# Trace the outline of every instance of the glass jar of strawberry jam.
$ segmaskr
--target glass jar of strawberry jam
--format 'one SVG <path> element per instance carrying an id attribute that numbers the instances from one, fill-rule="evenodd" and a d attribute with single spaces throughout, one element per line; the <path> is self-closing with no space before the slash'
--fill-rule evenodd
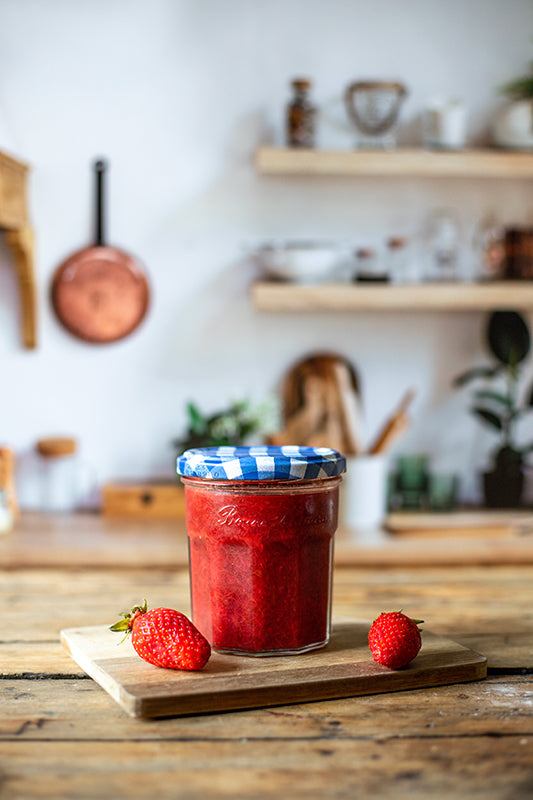
<path id="1" fill-rule="evenodd" d="M 188 450 L 177 459 L 177 471 L 185 485 L 186 521 L 188 535 L 192 614 L 194 623 L 218 652 L 258 656 L 295 654 L 320 648 L 327 644 L 330 634 L 333 539 L 337 524 L 339 486 L 345 467 L 345 458 L 332 449 L 290 446 L 204 448 Z"/>

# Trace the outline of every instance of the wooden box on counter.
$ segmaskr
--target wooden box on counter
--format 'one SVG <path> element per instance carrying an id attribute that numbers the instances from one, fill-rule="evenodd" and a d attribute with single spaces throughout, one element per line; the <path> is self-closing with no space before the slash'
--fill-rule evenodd
<path id="1" fill-rule="evenodd" d="M 149 518 L 178 518 L 183 519 L 185 515 L 185 505 L 184 490 L 182 486 L 176 482 L 146 482 L 140 483 L 118 482 L 106 484 L 102 489 L 102 514 L 109 516 L 140 517 Z"/>

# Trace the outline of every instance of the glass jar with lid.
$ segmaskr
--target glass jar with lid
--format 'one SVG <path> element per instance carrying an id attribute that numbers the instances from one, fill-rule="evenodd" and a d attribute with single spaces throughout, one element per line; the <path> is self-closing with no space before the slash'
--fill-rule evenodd
<path id="1" fill-rule="evenodd" d="M 386 257 L 387 270 L 390 280 L 395 283 L 415 283 L 418 277 L 408 240 L 404 237 L 400 236 L 392 236 L 387 239 L 386 246 L 387 246 Z"/>
<path id="2" fill-rule="evenodd" d="M 353 123 L 357 132 L 357 147 L 367 149 L 393 149 L 396 145 L 396 131 L 399 119 L 400 110 L 407 93 L 407 86 L 395 81 L 358 81 L 349 85 L 345 91 L 344 99 L 349 118 Z"/>
<path id="3" fill-rule="evenodd" d="M 441 282 L 454 281 L 459 279 L 461 232 L 458 216 L 454 209 L 435 209 L 427 218 L 423 233 L 423 238 L 426 255 L 426 278 L 430 281 Z"/>
<path id="4" fill-rule="evenodd" d="M 390 279 L 386 268 L 375 249 L 368 247 L 358 248 L 355 254 L 356 260 L 356 272 L 355 276 L 357 282 L 386 282 Z"/>
<path id="5" fill-rule="evenodd" d="M 55 512 L 68 512 L 76 510 L 78 499 L 77 475 L 78 471 L 77 462 L 77 443 L 74 438 L 66 437 L 50 437 L 37 440 L 36 449 L 42 459 L 42 493 L 41 506 L 44 511 Z"/>
<path id="6" fill-rule="evenodd" d="M 185 486 L 186 522 L 189 544 L 192 615 L 194 623 L 217 652 L 258 656 L 298 654 L 323 647 L 328 642 L 330 633 L 333 554 L 333 538 L 337 524 L 339 488 L 346 459 L 336 451 L 326 448 L 287 446 L 205 448 L 188 450 L 177 459 L 177 471 Z"/>
<path id="7" fill-rule="evenodd" d="M 496 280 L 504 278 L 506 249 L 505 244 L 505 227 L 491 214 L 481 220 L 475 229 L 473 245 L 475 258 L 474 277 L 482 281 Z"/>

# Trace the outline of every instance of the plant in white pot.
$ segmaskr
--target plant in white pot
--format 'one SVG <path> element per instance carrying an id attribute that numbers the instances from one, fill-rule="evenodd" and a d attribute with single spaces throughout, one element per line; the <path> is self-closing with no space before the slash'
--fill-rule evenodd
<path id="1" fill-rule="evenodd" d="M 483 474 L 483 487 L 486 506 L 494 508 L 514 508 L 520 505 L 523 491 L 525 458 L 533 449 L 533 441 L 521 446 L 516 441 L 516 423 L 527 413 L 533 409 L 533 387 L 521 392 L 520 380 L 522 368 L 531 348 L 530 332 L 526 322 L 520 314 L 510 311 L 497 311 L 490 314 L 487 330 L 487 345 L 494 359 L 494 364 L 472 368 L 456 377 L 453 384 L 457 388 L 473 383 L 477 384 L 474 391 L 472 413 L 482 422 L 498 434 L 499 441 L 491 456 L 490 468 Z"/>
<path id="2" fill-rule="evenodd" d="M 507 83 L 501 87 L 501 92 L 507 95 L 511 101 L 498 113 L 492 128 L 492 134 L 495 144 L 509 149 L 528 150 L 533 149 L 533 64 L 530 73 Z"/>

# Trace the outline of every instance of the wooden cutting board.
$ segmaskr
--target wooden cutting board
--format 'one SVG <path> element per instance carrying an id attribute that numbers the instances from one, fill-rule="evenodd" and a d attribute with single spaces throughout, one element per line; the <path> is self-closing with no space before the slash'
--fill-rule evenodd
<path id="1" fill-rule="evenodd" d="M 334 625 L 330 642 L 324 649 L 296 656 L 257 658 L 213 654 L 202 672 L 165 670 L 146 663 L 135 653 L 129 640 L 122 641 L 119 635 L 102 626 L 61 630 L 61 641 L 78 665 L 115 699 L 133 717 L 156 717 L 202 713 L 279 705 L 371 694 L 478 680 L 487 676 L 487 662 L 485 657 L 453 641 L 424 631 L 422 650 L 406 669 L 392 671 L 372 661 L 367 642 L 369 623 L 362 621 L 346 621 Z"/>
<path id="2" fill-rule="evenodd" d="M 497 537 L 509 537 L 525 535 L 533 531 L 533 515 L 530 510 L 483 510 L 467 510 L 451 512 L 410 512 L 402 511 L 390 513 L 386 518 L 385 527 L 388 532 L 397 535 L 415 537 L 436 537 L 479 536 L 484 538 Z"/>

